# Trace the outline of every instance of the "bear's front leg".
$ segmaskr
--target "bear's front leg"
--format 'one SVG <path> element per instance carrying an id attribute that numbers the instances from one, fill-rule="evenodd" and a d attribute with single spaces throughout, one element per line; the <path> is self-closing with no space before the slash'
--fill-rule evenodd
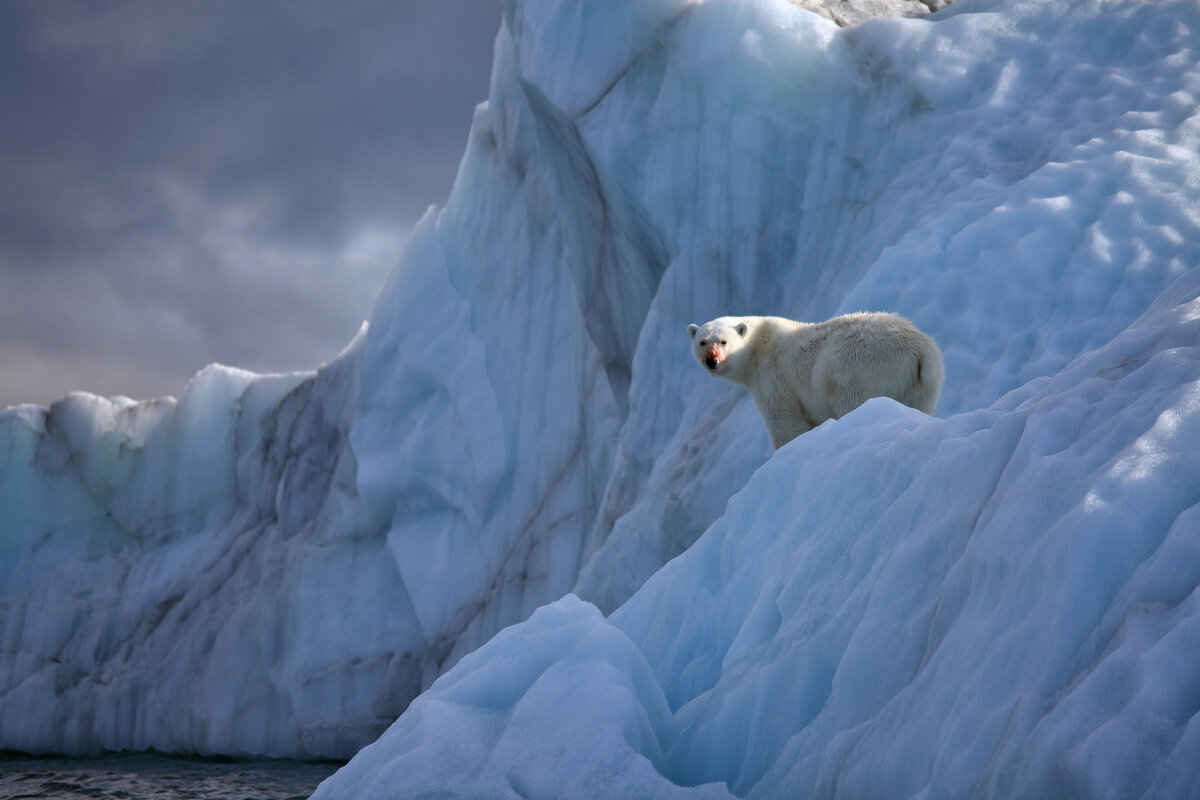
<path id="1" fill-rule="evenodd" d="M 760 404 L 759 410 L 763 419 L 774 448 L 778 449 L 803 433 L 809 431 L 812 427 L 801 414 L 792 412 L 786 409 L 764 409 Z"/>

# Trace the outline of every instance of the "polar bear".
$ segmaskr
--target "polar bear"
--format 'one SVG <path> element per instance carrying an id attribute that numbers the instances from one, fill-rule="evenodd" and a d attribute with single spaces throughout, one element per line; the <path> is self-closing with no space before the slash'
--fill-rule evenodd
<path id="1" fill-rule="evenodd" d="M 696 360 L 712 374 L 748 387 L 776 449 L 826 420 L 839 418 L 869 399 L 883 395 L 930 414 L 940 394 L 944 376 L 941 352 L 933 340 L 901 316 L 880 312 L 858 312 L 814 324 L 768 316 L 720 317 L 702 325 L 690 324 L 687 328 Z"/>

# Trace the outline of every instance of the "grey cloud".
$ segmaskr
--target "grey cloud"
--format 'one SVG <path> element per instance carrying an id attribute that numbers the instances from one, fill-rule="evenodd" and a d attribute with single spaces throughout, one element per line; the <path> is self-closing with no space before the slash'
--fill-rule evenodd
<path id="1" fill-rule="evenodd" d="M 473 106 L 484 99 L 499 8 L 494 2 L 318 2 L 311 0 L 92 3 L 31 1 L 0 4 L 0 406 L 22 401 L 46 402 L 74 388 L 106 394 L 177 394 L 187 377 L 212 360 L 263 371 L 312 367 L 336 353 L 352 336 L 397 255 L 405 232 L 429 203 L 444 201 L 466 141 Z"/>

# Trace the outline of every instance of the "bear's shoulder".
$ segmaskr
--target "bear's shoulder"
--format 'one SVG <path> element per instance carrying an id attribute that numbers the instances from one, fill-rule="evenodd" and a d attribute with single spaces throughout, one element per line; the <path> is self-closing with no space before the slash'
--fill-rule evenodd
<path id="1" fill-rule="evenodd" d="M 760 339 L 775 339 L 790 333 L 793 333 L 803 328 L 808 327 L 805 323 L 781 317 L 769 316 L 751 317 L 744 318 L 749 326 L 751 335 L 757 334 Z"/>

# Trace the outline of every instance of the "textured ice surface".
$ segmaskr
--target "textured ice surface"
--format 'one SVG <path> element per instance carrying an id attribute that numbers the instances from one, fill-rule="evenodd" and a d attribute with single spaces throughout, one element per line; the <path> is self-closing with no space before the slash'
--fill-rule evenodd
<path id="1" fill-rule="evenodd" d="M 503 798 L 542 797 L 675 797 L 730 798 L 723 786 L 708 786 L 689 790 L 666 783 L 659 771 L 666 767 L 665 746 L 679 737 L 679 729 L 660 686 L 645 659 L 628 637 L 608 623 L 595 607 L 570 596 L 536 611 L 525 624 L 508 628 L 461 662 L 411 705 L 400 722 L 355 757 L 354 764 L 319 789 L 314 798 L 475 797 Z"/>
<path id="2" fill-rule="evenodd" d="M 395 695 L 410 691 L 416 676 L 400 648 L 417 638 L 392 618 L 372 615 L 372 606 L 402 598 L 387 562 L 367 543 L 344 536 L 324 541 L 319 521 L 338 514 L 336 483 L 343 432 L 362 341 L 317 373 L 262 377 L 214 366 L 194 377 L 179 401 L 136 403 L 75 394 L 45 409 L 27 405 L 8 411 L 0 425 L 0 505 L 3 509 L 3 614 L 0 618 L 0 735 L 3 747 L 22 751 L 86 753 L 102 749 L 274 755 L 331 755 L 351 751 L 394 717 Z M 342 591 L 324 595 L 331 584 L 353 585 L 356 580 L 382 589 L 373 598 Z M 368 695 L 353 697 L 356 679 L 372 687 Z M 350 619 L 356 619 L 353 632 L 338 633 Z"/>
<path id="3" fill-rule="evenodd" d="M 587 565 L 575 590 L 608 611 L 719 516 L 728 497 L 770 453 L 769 442 L 745 391 L 721 385 L 679 358 L 683 324 L 726 314 L 771 314 L 814 320 L 866 308 L 898 311 L 935 337 L 944 351 L 947 377 L 937 415 L 983 407 L 1036 377 L 1053 374 L 1076 356 L 1103 345 L 1139 314 L 1167 283 L 1200 261 L 1197 201 L 1197 87 L 1195 14 L 1189 5 L 1118 4 L 1097 8 L 1061 3 L 966 2 L 927 20 L 877 20 L 843 32 L 777 5 L 708 4 L 670 29 L 682 45 L 629 75 L 581 124 L 616 182 L 636 188 L 644 213 L 658 219 L 672 257 L 642 329 L 627 420 Z M 642 73 L 661 74 L 661 84 L 640 85 Z"/>
<path id="4" fill-rule="evenodd" d="M 879 20 L 841 33 L 783 5 L 709 3 L 672 18 L 596 100 L 574 111 L 574 122 L 610 204 L 655 232 L 668 261 L 639 334 L 620 445 L 577 593 L 615 611 L 608 620 L 570 596 L 492 640 L 442 678 L 376 743 L 323 785 L 316 797 L 411 796 L 440 787 L 457 796 L 578 797 L 628 796 L 676 796 L 682 788 L 752 797 L 1185 797 L 1200 784 L 1200 600 L 1200 268 L 1199 12 L 1194 4 L 965 2 L 927 21 Z M 898 309 L 936 337 L 947 355 L 947 386 L 935 419 L 881 399 L 799 438 L 773 455 L 746 395 L 709 378 L 687 360 L 683 325 L 724 313 L 785 313 L 811 319 L 861 308 Z M 586 69 L 562 68 L 550 97 L 589 97 Z"/>
<path id="5" fill-rule="evenodd" d="M 570 596 L 500 634 L 434 684 L 387 733 L 321 786 L 315 798 L 408 797 L 441 788 L 453 797 L 630 797 L 723 796 L 718 784 L 743 797 L 1191 797 L 1200 781 L 1200 672 L 1200 513 L 1200 268 L 1168 287 L 1148 311 L 1106 345 L 981 410 L 935 419 L 881 398 L 790 443 L 758 470 L 722 516 L 689 550 L 666 566 L 606 621 L 595 608 Z"/>
<path id="6" fill-rule="evenodd" d="M 1186 796 L 1200 760 L 1196 563 L 1200 563 L 1197 307 L 1200 254 L 1200 11 L 1193 2 L 962 1 L 929 18 L 875 20 L 847 30 L 787 2 L 505 3 L 488 102 L 479 108 L 452 196 L 418 225 L 361 338 L 317 374 L 263 377 L 212 367 L 174 405 L 73 396 L 47 410 L 24 406 L 0 416 L 0 747 L 73 752 L 114 748 L 282 755 L 348 755 L 376 737 L 426 684 L 443 675 L 386 734 L 322 787 L 325 797 L 410 796 L 423 789 L 511 796 L 779 796 Z M 684 326 L 730 312 L 816 319 L 863 308 L 899 311 L 937 338 L 946 356 L 947 384 L 934 419 L 878 400 L 774 453 L 748 395 L 706 376 L 690 358 Z"/>

